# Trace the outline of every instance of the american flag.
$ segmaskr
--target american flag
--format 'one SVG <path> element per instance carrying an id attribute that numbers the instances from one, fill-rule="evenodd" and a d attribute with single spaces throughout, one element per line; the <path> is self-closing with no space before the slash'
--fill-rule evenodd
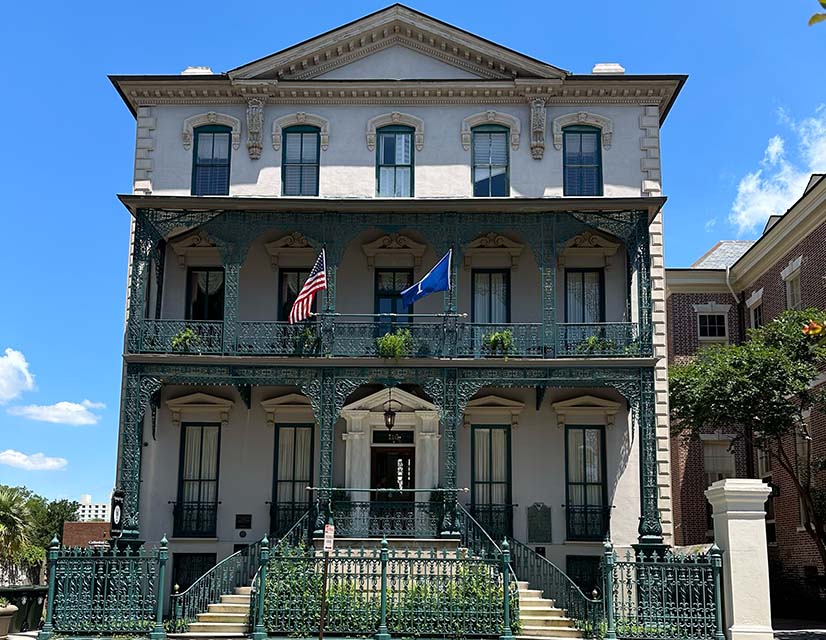
<path id="1" fill-rule="evenodd" d="M 289 322 L 292 324 L 306 320 L 309 316 L 315 294 L 319 291 L 327 288 L 326 273 L 326 255 L 324 250 L 322 249 L 302 288 L 298 294 L 289 314 Z"/>

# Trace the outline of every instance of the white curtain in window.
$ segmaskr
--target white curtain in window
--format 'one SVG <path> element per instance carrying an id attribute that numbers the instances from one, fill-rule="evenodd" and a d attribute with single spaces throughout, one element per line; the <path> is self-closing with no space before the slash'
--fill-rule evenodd
<path id="1" fill-rule="evenodd" d="M 219 427 L 203 427 L 203 441 L 201 459 L 201 476 L 202 483 L 200 500 L 203 502 L 215 502 L 217 499 L 217 487 L 218 467 Z"/>
<path id="2" fill-rule="evenodd" d="M 197 273 L 197 282 L 199 290 L 210 295 L 215 293 L 220 288 L 223 283 L 223 274 L 219 271 L 201 271 Z"/>
<path id="3" fill-rule="evenodd" d="M 491 468 L 491 480 L 496 483 L 491 486 L 491 504 L 505 504 L 507 497 L 507 462 L 506 455 L 507 435 L 505 429 L 491 429 L 491 447 L 492 451 Z"/>
<path id="4" fill-rule="evenodd" d="M 489 485 L 485 482 L 490 479 L 491 474 L 490 463 L 490 429 L 484 429 L 474 428 L 475 446 L 475 456 L 474 467 L 476 484 L 474 484 L 474 503 L 482 505 L 490 503 L 490 496 Z"/>
<path id="5" fill-rule="evenodd" d="M 311 443 L 312 429 L 307 427 L 302 427 L 296 429 L 296 437 L 295 472 L 294 477 L 295 479 L 293 499 L 298 502 L 306 501 L 308 498 L 306 488 L 309 484 L 310 479 L 311 451 Z"/>

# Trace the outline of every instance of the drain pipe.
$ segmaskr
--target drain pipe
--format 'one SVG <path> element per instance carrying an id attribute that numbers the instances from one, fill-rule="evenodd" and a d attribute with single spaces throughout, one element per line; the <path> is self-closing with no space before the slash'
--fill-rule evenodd
<path id="1" fill-rule="evenodd" d="M 730 265 L 726 265 L 726 284 L 736 304 L 739 305 L 740 301 L 733 288 L 730 282 Z"/>

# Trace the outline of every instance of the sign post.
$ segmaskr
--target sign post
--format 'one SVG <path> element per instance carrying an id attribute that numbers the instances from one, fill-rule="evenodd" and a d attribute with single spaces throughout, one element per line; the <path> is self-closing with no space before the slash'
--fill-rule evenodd
<path id="1" fill-rule="evenodd" d="M 324 626 L 326 611 L 326 597 L 328 573 L 329 561 L 329 555 L 332 550 L 334 545 L 335 529 L 334 525 L 329 523 L 324 526 L 323 551 L 322 582 L 319 628 L 318 640 L 323 640 L 324 635 Z"/>

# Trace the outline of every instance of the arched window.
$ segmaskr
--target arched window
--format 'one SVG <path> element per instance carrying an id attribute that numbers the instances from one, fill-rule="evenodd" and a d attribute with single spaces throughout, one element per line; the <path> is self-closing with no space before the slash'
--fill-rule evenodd
<path id="1" fill-rule="evenodd" d="M 509 196 L 509 128 L 499 125 L 481 125 L 472 128 L 473 195 L 479 197 L 504 197 Z"/>
<path id="2" fill-rule="evenodd" d="M 231 128 L 223 125 L 204 125 L 194 129 L 192 195 L 200 196 L 207 195 L 228 195 L 230 178 L 231 136 Z"/>
<path id="3" fill-rule="evenodd" d="M 603 192 L 602 161 L 601 152 L 601 129 L 590 126 L 573 125 L 563 128 L 564 140 L 563 144 L 564 196 L 601 196 Z"/>
<path id="4" fill-rule="evenodd" d="M 282 172 L 282 196 L 317 196 L 319 191 L 320 131 L 318 127 L 305 125 L 297 125 L 283 129 Z"/>
<path id="5" fill-rule="evenodd" d="M 414 131 L 413 127 L 392 125 L 383 127 L 377 130 L 377 142 L 376 146 L 377 154 L 376 164 L 377 180 L 377 196 L 382 197 L 412 197 L 414 192 L 414 158 L 413 139 Z"/>

